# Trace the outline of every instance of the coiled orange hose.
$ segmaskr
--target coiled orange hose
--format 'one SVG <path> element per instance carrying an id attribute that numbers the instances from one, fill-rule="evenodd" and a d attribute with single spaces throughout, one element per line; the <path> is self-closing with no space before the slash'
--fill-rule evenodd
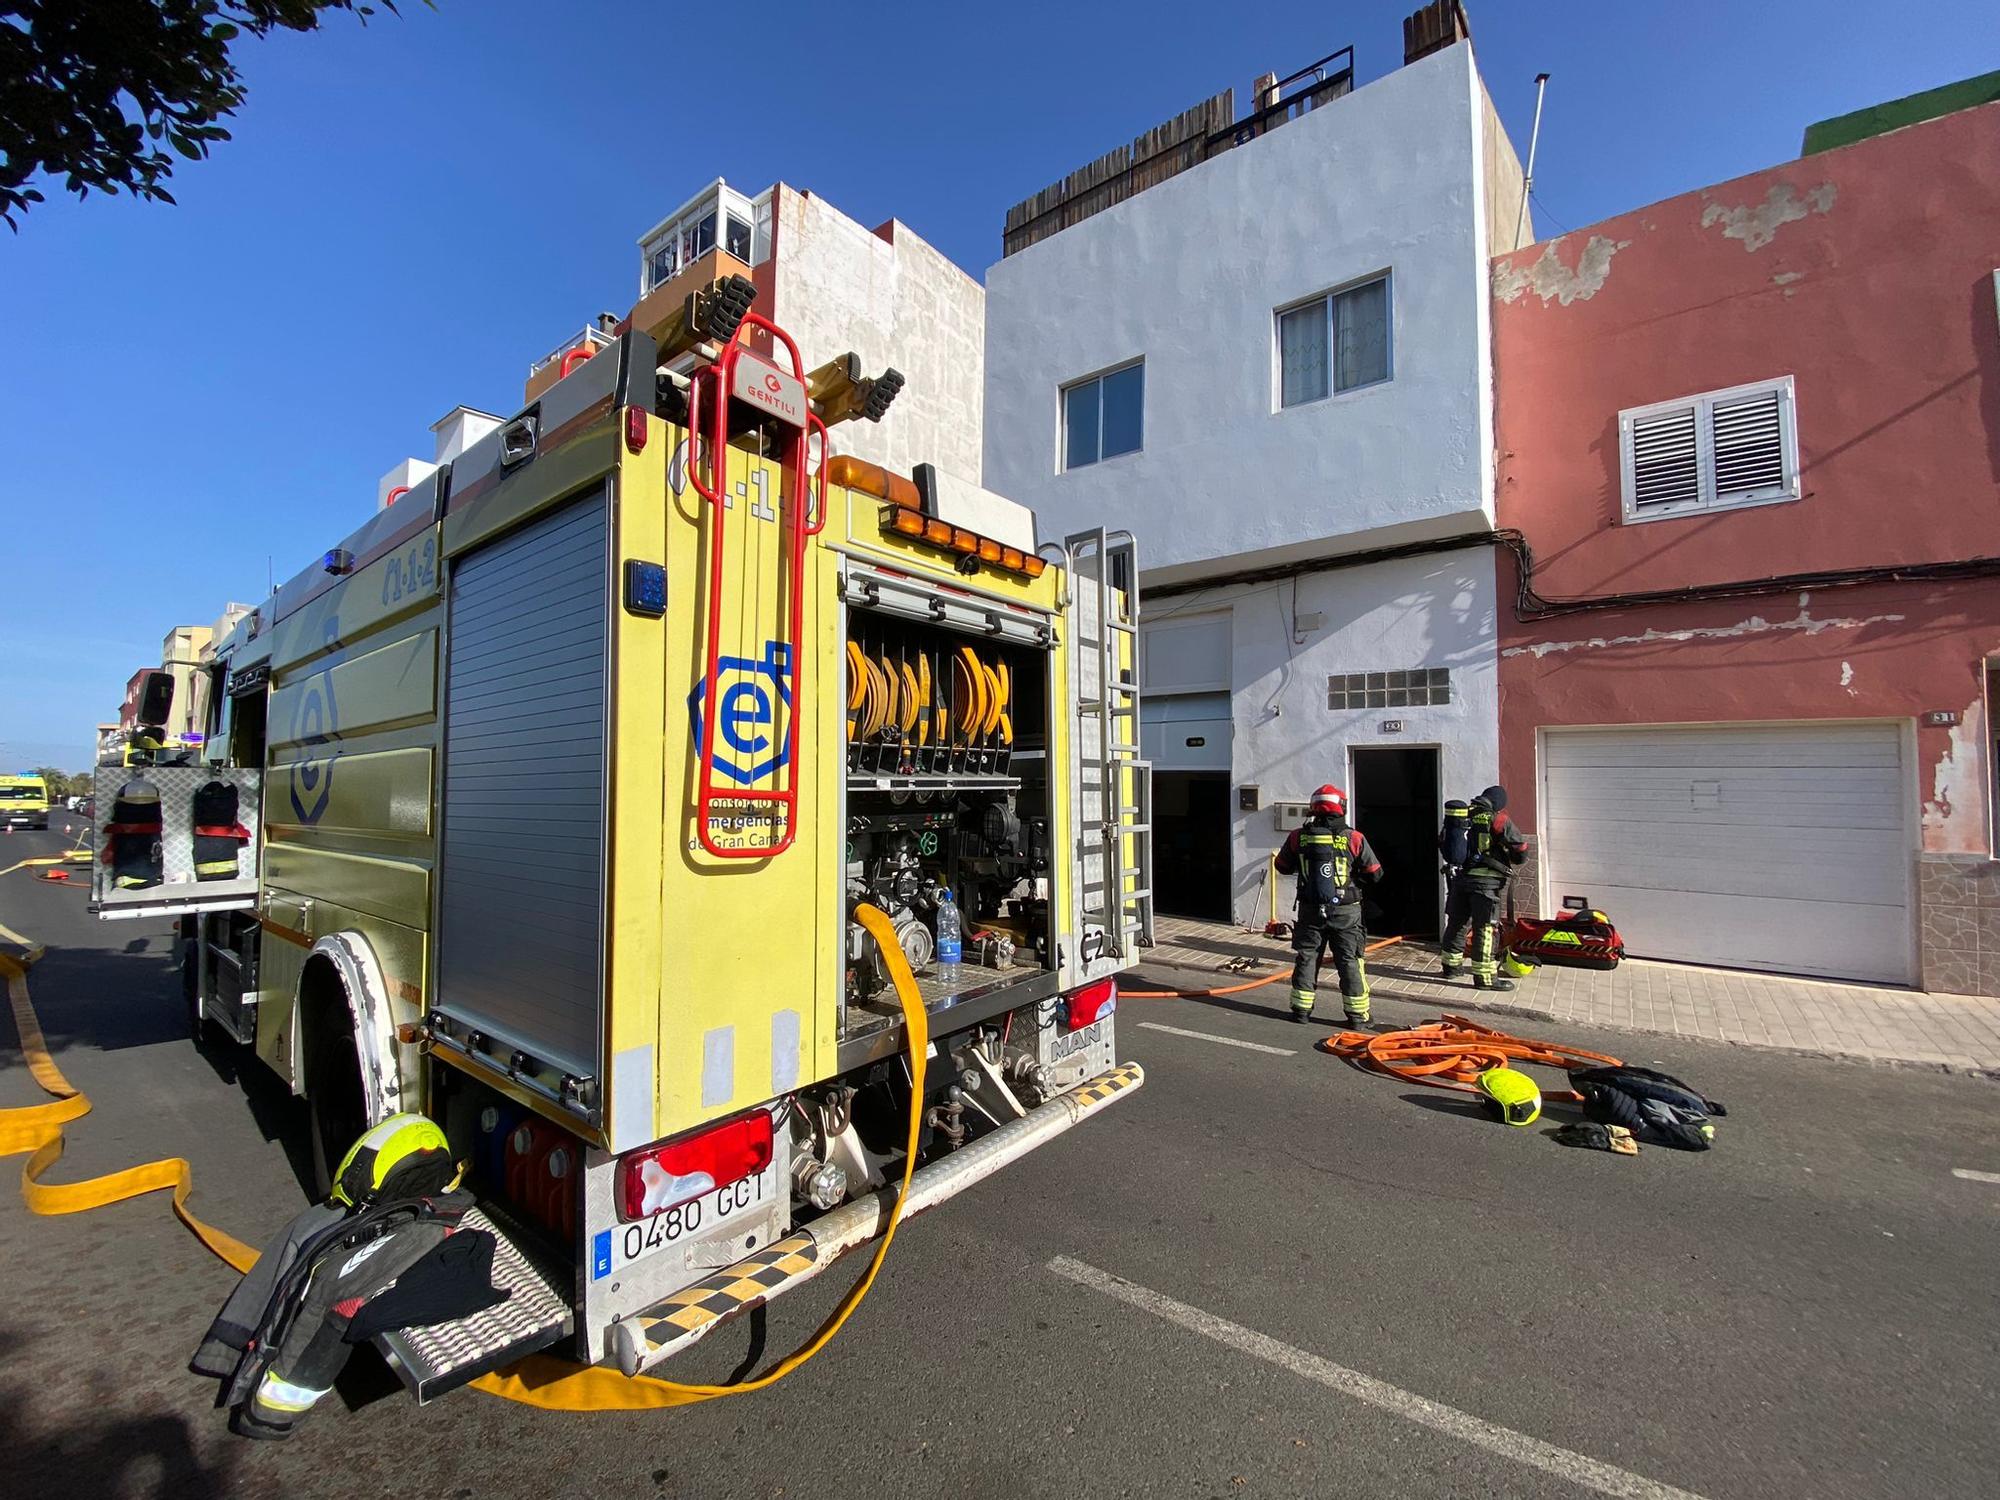
<path id="1" fill-rule="evenodd" d="M 1383 1033 L 1343 1031 L 1317 1042 L 1317 1048 L 1364 1070 L 1377 1072 L 1401 1081 L 1477 1094 L 1477 1078 L 1488 1069 L 1524 1063 L 1567 1071 L 1578 1068 L 1622 1065 L 1620 1059 L 1561 1044 L 1512 1036 L 1463 1017 L 1448 1014 L 1413 1028 Z M 1576 1100 L 1576 1093 L 1566 1090 L 1548 1096 Z"/>

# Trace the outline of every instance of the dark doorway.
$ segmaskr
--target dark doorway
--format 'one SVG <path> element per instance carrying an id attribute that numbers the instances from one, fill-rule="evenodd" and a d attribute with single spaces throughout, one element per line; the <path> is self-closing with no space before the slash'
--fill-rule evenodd
<path id="1" fill-rule="evenodd" d="M 1220 772 L 1155 771 L 1153 782 L 1154 804 L 1153 825 L 1155 907 L 1162 914 L 1209 920 L 1229 920 L 1231 910 L 1230 891 L 1228 776 Z"/>
<path id="2" fill-rule="evenodd" d="M 1367 922 L 1370 934 L 1411 936 L 1434 941 L 1441 931 L 1437 838 L 1441 809 L 1439 801 L 1439 751 L 1435 748 L 1354 748 L 1352 806 L 1354 824 L 1365 833 L 1384 869 L 1381 881 L 1368 890 Z"/>

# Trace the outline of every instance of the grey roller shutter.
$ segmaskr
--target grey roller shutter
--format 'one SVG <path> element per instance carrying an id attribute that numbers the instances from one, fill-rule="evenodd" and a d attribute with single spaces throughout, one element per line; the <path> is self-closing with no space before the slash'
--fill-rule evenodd
<path id="1" fill-rule="evenodd" d="M 447 637 L 446 712 L 436 994 L 445 1013 L 502 1044 L 579 1076 L 597 1076 L 602 1042 L 602 962 L 608 575 L 607 507 L 602 489 L 460 559 L 452 569 Z"/>

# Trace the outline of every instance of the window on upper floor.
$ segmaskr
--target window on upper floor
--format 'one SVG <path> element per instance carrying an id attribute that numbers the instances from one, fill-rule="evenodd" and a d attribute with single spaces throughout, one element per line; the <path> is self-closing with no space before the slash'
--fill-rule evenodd
<path id="1" fill-rule="evenodd" d="M 652 291 L 718 247 L 731 256 L 753 266 L 768 258 L 770 249 L 771 192 L 750 199 L 719 182 L 689 202 L 671 219 L 662 223 L 642 244 L 642 294 Z"/>
<path id="2" fill-rule="evenodd" d="M 1383 275 L 1278 311 L 1277 330 L 1280 408 L 1288 408 L 1324 399 L 1327 395 L 1389 380 L 1391 373 L 1390 324 L 1390 277 Z"/>
<path id="3" fill-rule="evenodd" d="M 1794 500 L 1800 492 L 1793 377 L 1787 376 L 1623 411 L 1619 415 L 1622 509 L 1623 521 L 1633 523 L 1686 514 Z"/>
<path id="4" fill-rule="evenodd" d="M 1074 384 L 1062 389 L 1063 445 L 1064 469 L 1076 469 L 1124 454 L 1140 451 L 1143 438 L 1144 364 L 1141 360 Z"/>
<path id="5" fill-rule="evenodd" d="M 681 238 L 682 264 L 689 264 L 714 248 L 716 235 L 716 214 L 712 209 L 704 215 L 687 223 L 683 229 Z"/>

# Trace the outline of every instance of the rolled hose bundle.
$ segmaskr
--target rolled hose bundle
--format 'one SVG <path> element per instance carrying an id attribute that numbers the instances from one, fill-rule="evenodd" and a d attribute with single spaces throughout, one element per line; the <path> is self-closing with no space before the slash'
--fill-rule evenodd
<path id="1" fill-rule="evenodd" d="M 1558 1069 L 1569 1075 L 1581 1069 L 1622 1067 L 1620 1059 L 1557 1043 L 1511 1036 L 1461 1016 L 1448 1015 L 1409 1029 L 1383 1033 L 1342 1031 L 1318 1042 L 1319 1049 L 1362 1069 L 1408 1082 L 1481 1096 L 1479 1077 L 1488 1070 L 1526 1064 Z M 1582 1095 L 1571 1089 L 1547 1095 L 1582 1103 Z"/>

